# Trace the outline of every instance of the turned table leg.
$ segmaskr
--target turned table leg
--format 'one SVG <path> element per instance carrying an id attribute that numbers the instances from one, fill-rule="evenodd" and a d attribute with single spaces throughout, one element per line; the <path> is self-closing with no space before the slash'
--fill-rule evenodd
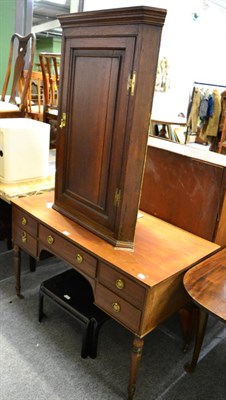
<path id="1" fill-rule="evenodd" d="M 135 392 L 136 386 L 136 382 L 138 369 L 142 354 L 144 342 L 144 340 L 140 338 L 135 336 L 133 343 L 131 361 L 130 375 L 129 379 L 128 392 L 128 400 L 132 400 Z"/>
<path id="2" fill-rule="evenodd" d="M 208 313 L 203 309 L 199 309 L 199 311 L 197 329 L 195 341 L 195 345 L 192 360 L 190 364 L 189 363 L 185 364 L 184 368 L 186 372 L 192 372 L 195 370 L 199 356 L 204 337 L 208 318 Z"/>
<path id="3" fill-rule="evenodd" d="M 15 287 L 17 296 L 22 298 L 24 296 L 21 296 L 20 291 L 21 286 L 20 285 L 21 264 L 21 251 L 19 246 L 18 245 L 14 245 L 13 249 L 14 251 L 14 268 L 16 284 Z"/>

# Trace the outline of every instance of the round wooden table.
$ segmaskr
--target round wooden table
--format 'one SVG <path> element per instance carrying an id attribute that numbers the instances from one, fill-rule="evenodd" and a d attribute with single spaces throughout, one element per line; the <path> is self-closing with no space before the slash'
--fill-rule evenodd
<path id="1" fill-rule="evenodd" d="M 194 372 L 199 356 L 205 333 L 206 326 L 209 313 L 217 317 L 224 322 L 226 322 L 226 248 L 222 248 L 213 255 L 189 270 L 185 275 L 183 280 L 185 288 L 195 304 L 199 306 L 199 313 L 195 345 L 191 363 L 185 365 L 185 370 L 188 372 Z"/>

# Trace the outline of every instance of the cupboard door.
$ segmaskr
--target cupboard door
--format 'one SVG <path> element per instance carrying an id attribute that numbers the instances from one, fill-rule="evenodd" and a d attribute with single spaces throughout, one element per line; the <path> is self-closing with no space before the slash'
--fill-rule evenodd
<path id="1" fill-rule="evenodd" d="M 61 114 L 66 113 L 66 126 L 59 129 L 55 200 L 54 207 L 85 226 L 93 226 L 93 230 L 102 229 L 104 237 L 104 227 L 113 233 L 117 214 L 117 191 L 119 187 L 123 158 L 126 152 L 126 121 L 129 102 L 128 83 L 133 67 L 133 57 L 135 45 L 135 37 L 94 38 L 88 37 L 86 38 L 68 38 L 65 43 L 63 73 Z M 99 228 L 94 228 L 97 223 Z"/>

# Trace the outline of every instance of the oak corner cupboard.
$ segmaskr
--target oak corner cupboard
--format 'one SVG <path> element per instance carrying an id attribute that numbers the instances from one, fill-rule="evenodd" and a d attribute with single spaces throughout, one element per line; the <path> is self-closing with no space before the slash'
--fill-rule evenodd
<path id="1" fill-rule="evenodd" d="M 77 222 L 116 247 L 132 249 L 133 245 L 147 145 L 149 118 L 151 110 L 162 29 L 167 10 L 142 6 L 136 7 L 68 14 L 59 17 L 63 32 L 62 41 L 59 117 L 58 123 L 55 196 L 53 208 Z"/>

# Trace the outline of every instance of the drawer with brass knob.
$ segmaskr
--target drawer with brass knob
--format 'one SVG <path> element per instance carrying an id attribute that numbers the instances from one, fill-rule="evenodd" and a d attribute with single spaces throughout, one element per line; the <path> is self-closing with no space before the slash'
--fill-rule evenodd
<path id="1" fill-rule="evenodd" d="M 12 215 L 13 223 L 17 225 L 17 226 L 25 231 L 35 237 L 37 236 L 37 230 L 38 225 L 37 221 L 30 216 L 30 215 L 25 212 L 14 207 L 12 209 Z"/>
<path id="2" fill-rule="evenodd" d="M 120 297 L 125 299 L 138 308 L 142 309 L 144 302 L 146 291 L 145 287 L 138 284 L 130 278 L 123 274 L 117 270 L 100 261 L 98 271 L 98 281 L 111 290 L 120 295 Z"/>
<path id="3" fill-rule="evenodd" d="M 141 311 L 120 297 L 119 297 L 114 293 L 102 285 L 97 283 L 96 287 L 95 296 L 95 304 L 98 306 L 115 319 L 131 330 L 138 332 L 139 330 L 141 318 Z"/>
<path id="4" fill-rule="evenodd" d="M 45 249 L 51 252 L 52 249 L 53 254 L 58 256 L 64 260 L 69 263 L 77 269 L 83 272 L 94 279 L 96 275 L 96 268 L 97 262 L 96 258 L 70 242 L 69 237 L 66 241 L 67 236 L 63 237 L 45 226 L 40 224 L 39 231 L 39 244 L 40 249 Z"/>
<path id="5" fill-rule="evenodd" d="M 15 225 L 13 225 L 13 233 L 12 231 L 13 239 L 14 243 L 18 245 L 26 252 L 34 257 L 38 256 L 37 255 L 37 239 L 32 236 L 26 231 L 23 229 L 19 228 Z"/>

